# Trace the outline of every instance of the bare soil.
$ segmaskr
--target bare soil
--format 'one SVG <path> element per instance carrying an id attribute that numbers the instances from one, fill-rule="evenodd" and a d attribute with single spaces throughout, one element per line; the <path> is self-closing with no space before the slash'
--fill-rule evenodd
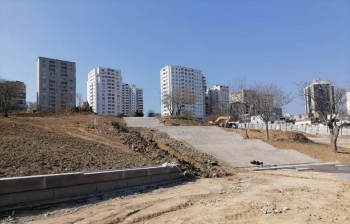
<path id="1" fill-rule="evenodd" d="M 92 114 L 46 114 L 42 116 L 36 114 L 32 115 L 15 116 L 8 118 L 0 118 L 0 177 L 25 176 L 32 175 L 73 172 L 146 166 L 160 165 L 166 162 L 182 163 L 186 175 L 207 177 L 231 175 L 232 169 L 227 169 L 223 166 L 211 166 L 206 161 L 215 159 L 211 156 L 193 149 L 189 146 L 169 138 L 165 135 L 156 134 L 154 130 L 131 128 L 125 127 L 123 118 L 100 116 Z M 94 125 L 94 118 L 99 118 L 99 125 Z"/>
<path id="2" fill-rule="evenodd" d="M 165 118 L 165 125 L 168 126 L 173 126 L 173 125 L 175 121 L 181 126 L 199 126 L 210 125 L 205 122 L 199 119 L 187 117 L 179 116 L 169 116 L 165 117 L 158 117 L 158 120 L 163 122 Z"/>
<path id="3" fill-rule="evenodd" d="M 206 162 L 215 158 L 196 150 L 185 144 L 171 139 L 155 130 L 125 127 L 121 118 L 105 117 L 89 114 L 77 115 L 20 116 L 0 119 L 0 171 L 2 176 L 12 176 L 103 169 L 160 164 L 164 162 L 181 162 L 186 168 L 184 172 L 190 175 L 222 178 L 197 178 L 181 184 L 155 187 L 151 189 L 139 188 L 123 192 L 108 199 L 101 197 L 92 198 L 87 201 L 74 204 L 62 204 L 53 207 L 47 206 L 38 210 L 16 211 L 0 218 L 0 223 L 149 223 L 292 223 L 348 223 L 350 218 L 350 181 L 337 179 L 331 174 L 308 172 L 265 171 L 255 172 L 244 170 L 231 171 L 224 163 L 217 166 L 211 166 Z M 340 160 L 349 161 L 349 154 L 343 153 L 334 154 L 326 145 L 310 142 L 300 133 L 275 133 L 271 132 L 272 139 L 267 142 L 278 148 L 291 148 L 324 161 Z M 265 132 L 250 130 L 250 137 L 265 140 Z M 93 125 L 93 118 L 99 118 L 99 125 Z M 233 130 L 242 135 L 244 130 Z"/>
<path id="4" fill-rule="evenodd" d="M 288 223 L 292 224 L 297 223 L 349 223 L 350 215 L 350 182 L 338 180 L 331 177 L 315 173 L 280 173 L 276 172 L 254 173 L 248 172 L 246 173 L 239 173 L 234 177 L 210 179 L 206 178 L 175 186 L 161 187 L 145 193 L 143 189 L 139 189 L 122 196 L 104 201 L 98 198 L 93 199 L 90 203 L 72 206 L 63 206 L 55 208 L 18 214 L 5 220 L 4 223 L 90 223 L 199 223 L 267 223 L 271 224 Z"/>
<path id="5" fill-rule="evenodd" d="M 307 155 L 317 159 L 324 162 L 350 162 L 350 148 L 338 147 L 338 153 L 334 153 L 331 148 L 329 144 L 315 143 L 308 139 L 306 134 L 301 132 L 285 132 L 277 130 L 269 130 L 270 136 L 269 140 L 266 139 L 266 132 L 262 130 L 249 129 L 248 134 L 251 139 L 260 139 L 270 144 L 279 149 L 293 149 L 299 152 Z M 245 129 L 229 129 L 225 128 L 226 131 L 233 131 L 243 136 L 245 135 Z"/>

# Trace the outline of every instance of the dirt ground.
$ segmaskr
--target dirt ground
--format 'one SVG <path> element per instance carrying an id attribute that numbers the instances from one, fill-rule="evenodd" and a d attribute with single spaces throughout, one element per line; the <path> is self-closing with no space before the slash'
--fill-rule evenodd
<path id="1" fill-rule="evenodd" d="M 251 129 L 248 133 L 251 139 L 260 139 L 270 144 L 279 149 L 293 149 L 299 152 L 324 162 L 350 162 L 350 148 L 338 147 L 338 153 L 334 153 L 328 144 L 317 143 L 313 142 L 307 138 L 308 134 L 303 133 L 299 132 L 286 132 L 273 130 L 269 130 L 270 135 L 270 139 L 266 141 L 266 132 L 261 130 L 255 130 Z M 227 131 L 233 131 L 243 136 L 245 133 L 245 129 L 233 129 L 223 128 Z"/>
<path id="2" fill-rule="evenodd" d="M 167 126 L 173 126 L 173 125 L 175 121 L 181 126 L 199 126 L 210 125 L 200 120 L 195 118 L 191 118 L 179 116 L 169 116 L 165 117 L 158 117 L 158 120 L 163 122 L 165 119 L 165 123 L 163 123 Z"/>
<path id="3" fill-rule="evenodd" d="M 242 172 L 233 177 L 211 179 L 207 178 L 172 186 L 164 186 L 142 194 L 143 189 L 138 189 L 125 195 L 107 200 L 93 199 L 90 203 L 71 206 L 65 205 L 44 210 L 26 212 L 4 220 L 4 223 L 90 223 L 226 223 L 267 223 L 271 224 L 288 223 L 349 223 L 350 215 L 350 182 L 334 179 L 330 176 L 316 173 L 281 173 L 272 171 L 263 173 Z"/>
<path id="4" fill-rule="evenodd" d="M 165 162 L 178 162 L 184 165 L 186 176 L 215 177 L 221 178 L 203 178 L 189 179 L 182 183 L 157 187 L 130 189 L 109 197 L 99 197 L 91 198 L 87 201 L 45 207 L 34 210 L 18 211 L 0 216 L 0 223 L 206 223 L 340 223 L 350 223 L 350 181 L 337 179 L 331 174 L 308 172 L 297 172 L 232 170 L 219 162 L 219 166 L 210 166 L 207 161 L 216 159 L 211 156 L 195 150 L 188 145 L 171 139 L 155 130 L 148 129 L 126 128 L 122 119 L 114 117 L 104 117 L 91 114 L 61 115 L 49 115 L 42 116 L 16 116 L 8 118 L 0 118 L 0 177 L 104 169 L 161 164 Z M 271 131 L 271 140 L 266 141 L 278 148 L 293 149 L 323 161 L 350 161 L 350 150 L 341 148 L 341 153 L 334 154 L 327 145 L 310 142 L 303 134 L 278 132 Z M 251 138 L 265 139 L 265 132 L 250 130 Z M 94 118 L 99 118 L 99 125 L 93 125 Z M 242 135 L 244 130 L 232 130 Z"/>
<path id="5" fill-rule="evenodd" d="M 215 167 L 208 166 L 207 160 L 216 160 L 211 156 L 195 150 L 187 145 L 164 136 L 152 137 L 156 134 L 153 130 L 145 129 L 127 128 L 123 125 L 124 120 L 120 118 L 87 114 L 77 114 L 65 115 L 45 114 L 45 116 L 14 116 L 7 118 L 0 118 L 0 177 L 23 176 L 33 175 L 109 169 L 134 167 L 160 165 L 166 162 L 182 163 L 187 174 L 204 177 L 230 175 L 227 171 L 219 166 Z M 99 119 L 99 124 L 95 126 L 93 122 L 95 117 Z"/>

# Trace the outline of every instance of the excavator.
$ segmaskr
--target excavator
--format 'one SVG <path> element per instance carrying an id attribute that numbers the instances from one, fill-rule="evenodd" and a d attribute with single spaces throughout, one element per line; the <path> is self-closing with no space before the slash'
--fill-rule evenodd
<path id="1" fill-rule="evenodd" d="M 232 122 L 230 116 L 222 116 L 218 117 L 215 121 L 209 121 L 209 124 L 216 125 L 221 126 L 219 127 L 233 128 L 237 128 L 238 126 L 236 122 Z"/>

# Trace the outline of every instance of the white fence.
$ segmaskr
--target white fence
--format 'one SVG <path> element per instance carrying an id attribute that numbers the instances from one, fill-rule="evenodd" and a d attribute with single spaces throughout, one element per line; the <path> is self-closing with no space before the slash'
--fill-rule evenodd
<path id="1" fill-rule="evenodd" d="M 271 130 L 293 131 L 299 131 L 307 133 L 314 134 L 329 135 L 330 133 L 329 128 L 326 126 L 311 126 L 307 127 L 307 126 L 294 125 L 274 124 L 268 124 L 268 128 Z M 265 124 L 259 123 L 256 124 L 248 123 L 247 124 L 248 129 L 258 129 L 265 130 Z M 348 128 L 342 128 L 339 133 L 339 135 L 350 135 L 350 129 Z M 238 124 L 238 128 L 245 128 L 244 124 L 240 123 L 242 124 Z"/>

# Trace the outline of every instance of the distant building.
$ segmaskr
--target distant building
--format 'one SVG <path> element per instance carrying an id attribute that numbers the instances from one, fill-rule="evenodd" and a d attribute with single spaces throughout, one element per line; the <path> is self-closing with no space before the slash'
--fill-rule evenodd
<path id="1" fill-rule="evenodd" d="M 326 81 L 322 81 L 319 79 L 315 79 L 310 85 L 305 88 L 304 87 L 305 105 L 305 113 L 310 115 L 308 116 L 315 116 L 318 114 L 329 114 L 330 112 L 334 113 L 335 109 L 333 105 L 334 95 L 334 87 L 331 83 Z"/>
<path id="2" fill-rule="evenodd" d="M 16 97 L 12 99 L 9 109 L 12 110 L 23 110 L 27 109 L 26 96 L 26 87 L 25 83 L 18 81 L 5 81 L 2 83 L 6 83 L 10 85 L 16 85 L 16 90 L 18 87 L 18 91 Z"/>
<path id="3" fill-rule="evenodd" d="M 117 115 L 122 113 L 122 80 L 121 71 L 116 69 L 98 67 L 90 71 L 88 75 L 87 88 L 87 96 L 88 102 L 93 111 L 98 114 L 105 115 Z"/>
<path id="4" fill-rule="evenodd" d="M 122 84 L 122 109 L 123 114 L 129 116 L 133 116 L 135 112 L 143 112 L 143 90 L 142 88 L 138 88 L 134 85 L 130 85 L 126 83 Z"/>
<path id="5" fill-rule="evenodd" d="M 208 89 L 206 92 L 206 111 L 207 115 L 213 114 L 220 115 L 226 115 L 226 116 L 230 114 L 229 99 L 229 86 L 215 85 L 213 87 Z"/>
<path id="6" fill-rule="evenodd" d="M 232 108 L 231 114 L 232 113 L 238 112 L 234 110 L 242 111 L 245 110 L 245 114 L 250 115 L 248 114 L 252 114 L 253 111 L 252 110 L 253 108 L 251 104 L 250 105 L 251 99 L 256 93 L 254 90 L 250 90 L 244 89 L 246 90 L 242 90 L 230 93 L 229 102 Z"/>
<path id="7" fill-rule="evenodd" d="M 350 114 L 350 92 L 348 92 L 347 95 L 347 112 L 349 116 Z"/>
<path id="8" fill-rule="evenodd" d="M 195 103 L 183 105 L 183 109 L 191 113 L 193 117 L 203 118 L 205 114 L 205 101 L 206 81 L 203 75 L 201 70 L 181 66 L 169 65 L 160 70 L 160 77 L 161 99 L 161 112 L 162 116 L 169 116 L 170 112 L 164 103 L 163 100 L 166 95 L 172 93 L 172 91 L 182 89 L 187 89 L 187 92 L 195 95 Z"/>
<path id="9" fill-rule="evenodd" d="M 310 118 L 308 114 L 297 114 L 295 115 L 294 116 L 295 120 L 298 121 L 309 120 Z"/>
<path id="10" fill-rule="evenodd" d="M 37 57 L 37 109 L 44 111 L 55 111 L 67 107 L 72 107 L 76 105 L 76 63 L 62 60 L 41 57 Z"/>
<path id="11" fill-rule="evenodd" d="M 274 108 L 274 115 L 278 117 L 283 117 L 282 108 Z"/>

